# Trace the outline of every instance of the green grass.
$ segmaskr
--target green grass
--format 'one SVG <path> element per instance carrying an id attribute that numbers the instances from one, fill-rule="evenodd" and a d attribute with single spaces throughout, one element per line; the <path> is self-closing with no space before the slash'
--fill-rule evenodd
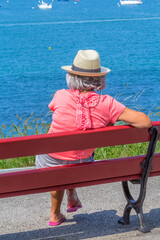
<path id="1" fill-rule="evenodd" d="M 147 153 L 148 143 L 137 143 L 137 144 L 119 145 L 120 146 L 105 147 L 96 149 L 95 154 L 95 159 L 105 159 L 120 158 L 130 156 L 145 155 Z M 157 144 L 155 152 L 158 153 L 160 152 L 160 141 L 158 141 Z"/>
<path id="2" fill-rule="evenodd" d="M 16 158 L 8 159 L 0 160 L 0 169 L 15 168 L 20 168 L 24 167 L 35 166 L 35 156 L 27 156 L 29 157 L 24 157 Z"/>
<path id="3" fill-rule="evenodd" d="M 0 130 L 0 138 L 16 137 L 19 136 L 36 135 L 46 133 L 48 132 L 50 125 L 50 124 L 45 121 L 47 116 L 49 116 L 51 112 L 50 110 L 45 117 L 44 119 L 39 118 L 35 118 L 33 117 L 33 113 L 25 120 L 24 120 L 18 115 L 16 115 L 18 122 L 19 123 L 15 124 L 14 123 L 10 126 L 9 127 L 3 124 L 1 125 Z"/>

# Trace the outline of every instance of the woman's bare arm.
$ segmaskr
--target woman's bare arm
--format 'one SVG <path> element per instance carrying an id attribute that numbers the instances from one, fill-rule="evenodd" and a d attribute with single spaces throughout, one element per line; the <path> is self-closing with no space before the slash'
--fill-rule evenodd
<path id="1" fill-rule="evenodd" d="M 152 124 L 150 118 L 145 114 L 141 112 L 138 112 L 134 110 L 130 109 L 126 107 L 122 113 L 119 117 L 118 119 L 119 121 L 123 121 L 130 124 L 131 125 L 138 128 L 147 128 L 151 127 Z"/>

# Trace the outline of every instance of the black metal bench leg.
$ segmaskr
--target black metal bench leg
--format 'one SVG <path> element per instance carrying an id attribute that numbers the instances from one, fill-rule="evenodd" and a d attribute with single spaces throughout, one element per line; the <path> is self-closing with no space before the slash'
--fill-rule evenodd
<path id="1" fill-rule="evenodd" d="M 152 159 L 154 154 L 155 149 L 157 140 L 158 138 L 158 129 L 157 127 L 153 127 L 150 129 L 151 139 L 148 148 L 146 157 L 142 165 L 143 172 L 139 182 L 140 184 L 140 191 L 139 196 L 136 201 L 133 198 L 130 192 L 127 181 L 123 181 L 122 184 L 123 189 L 125 197 L 127 201 L 127 204 L 124 210 L 123 217 L 120 219 L 119 219 L 118 223 L 125 225 L 129 224 L 130 222 L 130 213 L 132 209 L 132 208 L 136 211 L 139 221 L 139 230 L 144 233 L 151 231 L 144 226 L 144 225 L 143 206 L 144 198 L 145 200 L 147 182 L 149 174 L 151 170 Z"/>
<path id="2" fill-rule="evenodd" d="M 119 224 L 126 225 L 130 224 L 130 213 L 133 207 L 132 205 L 135 201 L 130 193 L 128 185 L 128 182 L 127 181 L 123 181 L 122 184 L 124 194 L 127 201 L 127 203 L 124 210 L 123 216 L 118 222 Z"/>
<path id="3" fill-rule="evenodd" d="M 132 209 L 134 209 L 137 214 L 139 221 L 139 227 L 137 229 L 142 232 L 145 233 L 150 231 L 149 228 L 148 230 L 144 224 L 144 217 L 142 207 L 142 205 L 138 206 L 137 207 L 137 203 L 135 200 L 134 202 L 132 201 L 131 205 L 129 202 L 126 206 L 124 210 L 123 217 L 118 220 L 118 223 L 124 225 L 129 225 L 130 223 L 130 214 Z"/>
<path id="4" fill-rule="evenodd" d="M 139 226 L 138 230 L 139 230 L 144 233 L 147 232 L 149 232 L 149 228 L 148 231 L 144 224 L 144 217 L 142 207 L 140 209 L 136 209 L 136 211 L 139 221 Z"/>
<path id="5" fill-rule="evenodd" d="M 129 225 L 130 223 L 130 214 L 132 209 L 134 209 L 138 217 L 139 221 L 139 227 L 137 229 L 142 232 L 145 233 L 150 231 L 149 228 L 148 230 L 144 224 L 143 206 L 144 199 L 146 190 L 144 189 L 142 187 L 137 201 L 135 201 L 130 193 L 128 185 L 128 182 L 124 181 L 126 182 L 122 182 L 122 183 L 124 194 L 126 198 L 128 203 L 127 204 L 125 207 L 123 215 L 123 217 L 118 220 L 118 223 L 124 225 Z"/>
<path id="6" fill-rule="evenodd" d="M 124 225 L 129 225 L 130 223 L 130 213 L 132 209 L 132 206 L 129 204 L 127 204 L 124 210 L 123 217 L 118 220 L 118 223 Z"/>
<path id="7" fill-rule="evenodd" d="M 139 221 L 139 226 L 138 230 L 144 233 L 149 232 L 151 231 L 145 227 L 144 222 L 144 217 L 143 213 L 142 206 L 138 207 L 136 207 L 135 210 L 137 214 Z"/>

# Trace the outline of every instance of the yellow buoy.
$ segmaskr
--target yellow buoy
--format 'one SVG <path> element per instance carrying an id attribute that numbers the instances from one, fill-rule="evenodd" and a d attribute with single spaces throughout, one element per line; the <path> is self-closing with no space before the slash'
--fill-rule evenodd
<path id="1" fill-rule="evenodd" d="M 49 47 L 49 50 L 51 50 L 51 47 Z"/>

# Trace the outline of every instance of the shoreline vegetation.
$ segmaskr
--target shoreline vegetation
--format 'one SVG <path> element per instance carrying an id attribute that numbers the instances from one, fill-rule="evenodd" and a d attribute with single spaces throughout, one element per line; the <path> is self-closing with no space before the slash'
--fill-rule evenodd
<path id="1" fill-rule="evenodd" d="M 46 116 L 43 120 L 39 118 L 34 118 L 32 113 L 30 117 L 23 121 L 21 117 L 17 115 L 16 116 L 18 120 L 18 124 L 16 126 L 14 123 L 10 126 L 10 130 L 8 134 L 5 134 L 6 126 L 7 125 L 2 125 L 0 128 L 0 138 L 15 137 L 20 136 L 35 135 L 47 133 L 49 129 L 50 124 L 48 124 L 45 120 L 47 116 L 51 115 L 51 112 L 49 111 Z M 145 155 L 147 152 L 148 143 L 136 143 L 138 144 L 133 144 L 114 146 L 109 147 L 97 148 L 95 151 L 95 159 L 97 160 L 110 159 L 126 157 L 128 156 Z M 8 159 L 0 160 L 0 169 L 17 168 L 35 166 L 35 156 L 26 156 L 28 157 L 24 157 Z M 160 152 L 160 141 L 158 141 L 157 144 L 155 152 L 157 153 Z M 118 125 L 123 124 L 125 123 L 120 122 L 119 121 Z"/>

